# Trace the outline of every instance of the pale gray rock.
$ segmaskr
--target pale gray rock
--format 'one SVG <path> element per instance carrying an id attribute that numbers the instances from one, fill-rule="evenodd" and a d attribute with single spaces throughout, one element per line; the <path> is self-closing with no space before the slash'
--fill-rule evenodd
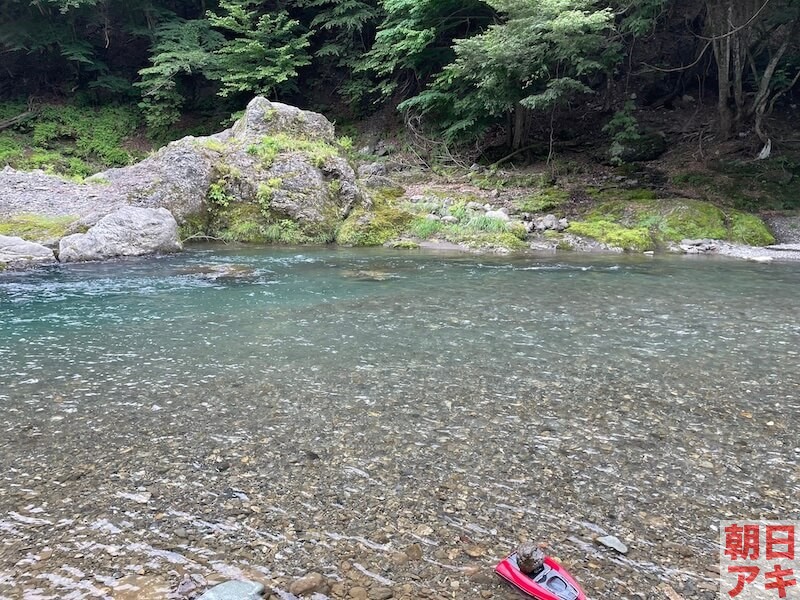
<path id="1" fill-rule="evenodd" d="M 457 217 L 451 215 L 447 215 L 443 217 L 442 216 L 441 221 L 446 224 L 456 224 L 460 221 Z"/>
<path id="2" fill-rule="evenodd" d="M 335 140 L 334 125 L 322 115 L 277 102 L 272 102 L 263 97 L 259 96 L 250 101 L 243 117 L 237 121 L 228 135 L 241 139 L 254 138 L 281 133 L 331 143 Z"/>
<path id="3" fill-rule="evenodd" d="M 182 250 L 177 231 L 177 223 L 169 211 L 163 208 L 153 209 L 134 207 L 125 207 L 101 219 L 86 233 L 67 236 L 60 241 L 58 254 L 60 262 L 79 262 L 101 260 L 117 257 L 176 252 Z"/>
<path id="4" fill-rule="evenodd" d="M 265 589 L 264 585 L 255 582 L 247 581 L 229 581 L 216 586 L 205 592 L 198 600 L 258 600 L 263 597 Z"/>
<path id="5" fill-rule="evenodd" d="M 487 217 L 498 219 L 504 221 L 509 221 L 510 217 L 505 209 L 500 209 L 498 210 L 488 210 L 485 214 L 486 218 Z"/>
<path id="6" fill-rule="evenodd" d="M 616 536 L 608 535 L 596 538 L 597 543 L 614 550 L 624 555 L 628 553 L 628 547 L 620 540 Z"/>
<path id="7" fill-rule="evenodd" d="M 549 214 L 542 217 L 540 217 L 534 220 L 534 229 L 538 231 L 559 230 L 559 221 L 553 214 Z"/>
<path id="8" fill-rule="evenodd" d="M 203 146 L 204 139 L 189 137 L 171 143 L 143 161 L 127 167 L 113 169 L 97 174 L 95 178 L 106 182 L 108 196 L 114 198 L 113 206 L 119 206 L 128 204 L 150 208 L 165 208 L 181 221 L 204 210 L 208 190 L 215 177 L 215 163 L 220 158 Z"/>
<path id="9" fill-rule="evenodd" d="M 385 163 L 375 162 L 359 166 L 358 171 L 358 178 L 366 178 L 377 175 L 378 176 L 386 176 L 388 173 Z"/>
<path id="10" fill-rule="evenodd" d="M 6 266 L 14 268 L 31 266 L 54 263 L 56 260 L 53 251 L 43 245 L 25 240 L 19 237 L 7 236 L 0 235 L 0 270 Z"/>

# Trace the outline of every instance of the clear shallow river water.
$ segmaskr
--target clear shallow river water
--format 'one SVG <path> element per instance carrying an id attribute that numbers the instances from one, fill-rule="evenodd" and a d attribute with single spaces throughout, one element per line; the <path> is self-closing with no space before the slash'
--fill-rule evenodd
<path id="1" fill-rule="evenodd" d="M 0 598 L 190 598 L 216 580 L 244 576 L 262 581 L 286 599 L 291 579 L 315 570 L 327 577 L 330 597 L 345 597 L 355 587 L 400 598 L 515 598 L 491 576 L 491 567 L 522 538 L 545 541 L 583 583 L 591 598 L 645 598 L 665 582 L 689 598 L 715 598 L 716 524 L 722 518 L 797 518 L 800 514 L 800 437 L 796 431 L 800 409 L 800 266 L 702 259 L 607 256 L 498 257 L 326 249 L 198 249 L 173 257 L 75 266 L 0 277 Z M 592 542 L 599 533 L 615 534 L 631 548 L 625 557 Z M 208 276 L 208 267 L 228 265 L 244 271 L 242 278 Z"/>

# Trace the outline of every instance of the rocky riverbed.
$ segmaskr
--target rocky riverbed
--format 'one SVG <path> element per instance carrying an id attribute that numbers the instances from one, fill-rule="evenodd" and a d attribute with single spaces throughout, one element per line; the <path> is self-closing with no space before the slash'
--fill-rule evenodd
<path id="1" fill-rule="evenodd" d="M 214 582 L 242 578 L 262 582 L 273 599 L 312 598 L 518 598 L 491 570 L 521 539 L 541 541 L 572 571 L 592 598 L 717 598 L 718 520 L 733 517 L 786 519 L 798 511 L 797 371 L 796 270 L 792 265 L 757 265 L 733 261 L 589 257 L 576 261 L 345 252 L 194 252 L 162 260 L 77 266 L 4 278 L 0 293 L 0 466 L 0 598 L 193 599 Z M 628 548 L 625 555 L 600 541 L 611 535 Z M 246 279 L 207 277 L 221 271 L 247 273 Z"/>

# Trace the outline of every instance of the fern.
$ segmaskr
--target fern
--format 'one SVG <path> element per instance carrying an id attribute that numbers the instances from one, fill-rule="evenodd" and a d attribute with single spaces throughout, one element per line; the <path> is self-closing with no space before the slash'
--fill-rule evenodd
<path id="1" fill-rule="evenodd" d="M 214 53 L 224 42 L 224 38 L 218 33 L 212 30 L 208 21 L 202 20 L 180 20 L 166 23 L 156 30 L 150 66 L 138 71 L 143 79 L 134 85 L 142 90 L 142 101 L 139 106 L 143 109 L 148 126 L 156 132 L 162 131 L 180 119 L 180 109 L 185 99 L 178 89 L 178 79 L 180 75 L 207 74 L 216 64 L 217 59 Z"/>
<path id="2" fill-rule="evenodd" d="M 301 31 L 299 22 L 290 18 L 285 12 L 259 15 L 257 10 L 247 10 L 251 3 L 246 0 L 222 0 L 220 4 L 221 14 L 210 12 L 206 15 L 211 25 L 220 30 L 229 38 L 215 53 L 216 60 L 209 76 L 221 82 L 220 96 L 224 96 L 244 92 L 260 94 L 271 94 L 278 87 L 296 78 L 298 68 L 310 64 L 310 58 L 307 52 L 310 33 Z"/>
<path id="3" fill-rule="evenodd" d="M 491 26 L 479 35 L 454 41 L 455 59 L 438 74 L 430 86 L 416 97 L 402 103 L 399 109 L 429 115 L 439 126 L 448 140 L 452 141 L 476 134 L 492 124 L 507 122 L 508 116 L 522 110 L 539 111 L 549 109 L 579 95 L 592 92 L 584 79 L 593 73 L 610 67 L 618 58 L 608 40 L 613 16 L 609 9 L 595 9 L 593 0 L 490 0 L 490 4 L 502 15 L 502 22 Z"/>
<path id="4" fill-rule="evenodd" d="M 380 0 L 296 0 L 298 6 L 309 9 L 314 16 L 310 19 L 309 27 L 313 34 L 314 48 L 313 52 L 320 79 L 323 83 L 331 82 L 340 95 L 352 102 L 357 102 L 365 99 L 374 85 L 366 73 L 356 71 L 359 61 L 369 49 L 374 38 L 376 24 L 385 15 Z"/>
<path id="5" fill-rule="evenodd" d="M 379 28 L 373 48 L 357 63 L 356 70 L 374 74 L 378 80 L 375 91 L 385 98 L 391 95 L 401 87 L 416 92 L 416 82 L 425 81 L 453 59 L 452 43 L 455 38 L 468 36 L 486 27 L 494 17 L 495 13 L 488 3 L 480 0 L 384 0 L 385 17 Z"/>

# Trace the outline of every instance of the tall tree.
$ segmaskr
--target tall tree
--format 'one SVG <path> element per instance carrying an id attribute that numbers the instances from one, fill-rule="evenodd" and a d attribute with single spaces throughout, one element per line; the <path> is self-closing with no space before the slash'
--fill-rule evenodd
<path id="1" fill-rule="evenodd" d="M 751 123 L 767 152 L 771 143 L 763 122 L 778 98 L 796 84 L 800 75 L 800 70 L 797 66 L 800 49 L 800 0 L 706 0 L 708 42 L 713 48 L 717 71 L 719 132 L 724 137 L 729 137 L 736 131 Z M 790 70 L 794 62 L 794 70 Z"/>
<path id="2" fill-rule="evenodd" d="M 490 4 L 502 15 L 502 21 L 479 35 L 457 41 L 454 47 L 456 59 L 447 66 L 426 91 L 402 104 L 401 109 L 433 114 L 444 125 L 446 136 L 453 140 L 465 133 L 471 134 L 491 123 L 507 122 L 508 146 L 516 151 L 527 143 L 535 117 L 546 110 L 554 108 L 579 94 L 592 93 L 587 78 L 595 73 L 608 70 L 618 59 L 620 49 L 609 39 L 614 17 L 608 8 L 598 8 L 594 0 L 490 0 Z"/>
<path id="3" fill-rule="evenodd" d="M 358 68 L 370 72 L 376 78 L 376 89 L 382 98 L 386 98 L 397 92 L 409 96 L 421 90 L 429 78 L 454 59 L 453 41 L 458 38 L 464 38 L 481 31 L 493 21 L 495 13 L 489 3 L 481 0 L 383 0 L 383 7 L 387 15 L 379 27 L 374 44 Z"/>

